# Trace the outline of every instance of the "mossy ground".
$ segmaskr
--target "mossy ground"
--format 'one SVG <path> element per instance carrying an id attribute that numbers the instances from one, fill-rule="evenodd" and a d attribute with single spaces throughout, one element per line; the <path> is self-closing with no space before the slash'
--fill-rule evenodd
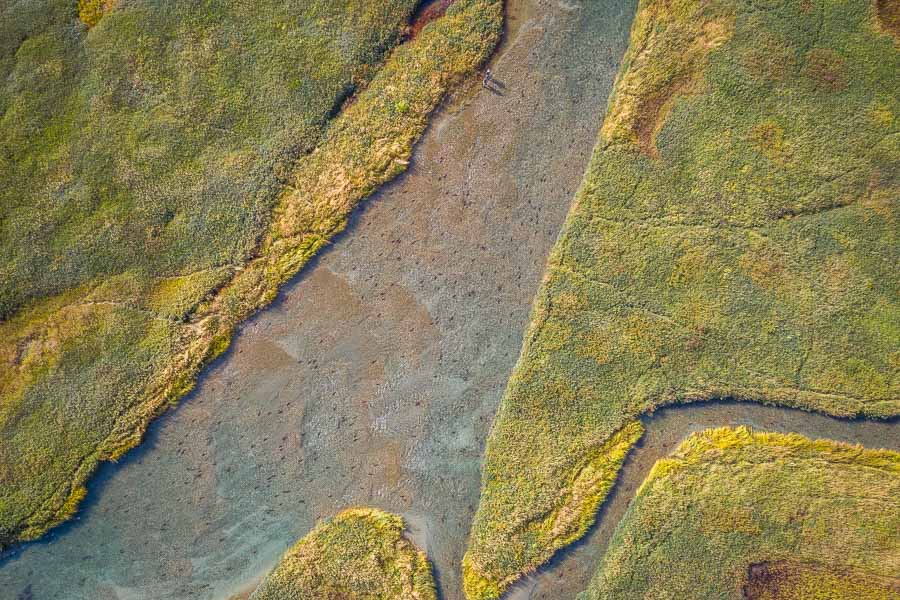
<path id="1" fill-rule="evenodd" d="M 878 5 L 866 0 L 742 1 L 644 0 L 639 5 L 630 45 L 615 88 L 594 157 L 548 266 L 521 353 L 487 442 L 480 502 L 463 567 L 469 598 L 496 598 L 510 583 L 586 532 L 628 449 L 642 434 L 637 417 L 665 404 L 724 398 L 779 404 L 848 417 L 891 417 L 900 413 L 900 308 L 898 304 L 900 131 L 900 53 Z"/>
<path id="2" fill-rule="evenodd" d="M 436 600 L 435 585 L 426 555 L 401 535 L 405 526 L 401 517 L 375 509 L 358 508 L 346 510 L 317 526 L 284 555 L 276 568 L 272 571 L 251 596 L 251 600 Z"/>
<path id="3" fill-rule="evenodd" d="M 670 458 L 660 460 L 654 467 L 619 524 L 593 581 L 580 600 L 648 598 L 816 598 L 824 600 L 900 599 L 900 538 L 900 454 L 866 449 L 824 440 L 813 441 L 796 434 L 755 434 L 745 428 L 712 430 L 690 436 Z"/>
<path id="4" fill-rule="evenodd" d="M 0 158 L 0 480 L 0 546 L 38 536 L 73 513 L 99 460 L 114 459 L 138 443 L 149 421 L 189 390 L 199 369 L 226 349 L 236 324 L 273 299 L 278 289 L 345 225 L 349 211 L 381 184 L 404 171 L 413 145 L 448 88 L 474 71 L 498 42 L 503 11 L 500 0 L 459 0 L 410 42 L 385 55 L 398 40 L 417 2 L 184 3 L 175 7 L 146 2 L 109 7 L 89 30 L 79 21 L 74 3 L 45 2 L 4 6 L 0 23 Z M 335 118 L 346 97 L 356 89 L 358 97 Z"/>

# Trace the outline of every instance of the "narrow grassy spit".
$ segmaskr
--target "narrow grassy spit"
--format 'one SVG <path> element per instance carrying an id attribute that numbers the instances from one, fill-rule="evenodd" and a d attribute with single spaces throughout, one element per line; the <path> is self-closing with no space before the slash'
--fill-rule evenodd
<path id="1" fill-rule="evenodd" d="M 796 434 L 755 434 L 745 428 L 724 428 L 695 434 L 688 438 L 672 456 L 656 463 L 616 530 L 600 566 L 588 590 L 579 596 L 580 600 L 648 598 L 730 598 L 737 599 L 813 598 L 825 600 L 900 599 L 900 483 L 900 454 L 823 440 L 813 441 Z"/>
<path id="2" fill-rule="evenodd" d="M 629 449 L 643 433 L 638 417 L 664 404 L 726 398 L 786 405 L 846 417 L 889 417 L 900 413 L 898 194 L 900 190 L 899 52 L 881 5 L 864 0 L 674 0 L 642 0 L 595 154 L 550 261 L 517 364 L 488 439 L 480 502 L 463 566 L 468 598 L 497 598 L 509 584 L 585 533 Z"/>
<path id="3" fill-rule="evenodd" d="M 402 536 L 404 525 L 401 517 L 375 509 L 348 509 L 320 524 L 302 539 L 282 557 L 281 561 L 251 596 L 251 600 L 289 600 L 306 599 L 329 600 L 436 600 L 435 587 L 430 565 L 425 554 Z"/>
<path id="4" fill-rule="evenodd" d="M 272 300 L 278 289 L 345 225 L 351 208 L 406 168 L 412 147 L 448 88 L 478 68 L 498 42 L 502 21 L 501 0 L 458 0 L 410 42 L 393 49 L 415 7 L 416 1 L 229 2 L 164 4 L 142 0 L 123 4 L 46 1 L 0 5 L 0 322 L 0 546 L 38 536 L 73 513 L 98 462 L 117 457 L 138 443 L 149 422 L 189 390 L 198 371 L 226 348 L 236 324 Z M 99 10 L 88 31 L 77 16 L 92 6 Z M 354 90 L 355 101 L 339 110 Z"/>

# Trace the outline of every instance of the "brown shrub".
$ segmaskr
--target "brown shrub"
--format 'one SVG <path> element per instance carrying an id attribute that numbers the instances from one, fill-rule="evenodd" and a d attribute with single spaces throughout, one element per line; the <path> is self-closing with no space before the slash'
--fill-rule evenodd
<path id="1" fill-rule="evenodd" d="M 806 56 L 806 63 L 803 70 L 804 75 L 812 81 L 815 89 L 821 92 L 838 92 L 846 88 L 848 83 L 844 59 L 831 49 L 817 48 L 808 52 Z"/>

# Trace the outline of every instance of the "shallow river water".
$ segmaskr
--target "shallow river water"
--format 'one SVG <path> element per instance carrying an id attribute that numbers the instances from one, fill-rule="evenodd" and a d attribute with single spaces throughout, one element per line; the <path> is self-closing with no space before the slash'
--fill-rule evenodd
<path id="1" fill-rule="evenodd" d="M 416 150 L 410 171 L 365 204 L 344 234 L 290 284 L 274 305 L 241 327 L 230 351 L 202 376 L 197 390 L 152 427 L 144 444 L 118 464 L 104 466 L 90 486 L 90 495 L 78 519 L 0 559 L 0 597 L 27 600 L 233 599 L 245 597 L 288 548 L 321 518 L 353 505 L 373 505 L 404 515 L 412 535 L 433 561 L 442 599 L 461 600 L 459 565 L 478 498 L 482 445 L 519 349 L 530 306 L 549 251 L 585 169 L 633 18 L 635 0 L 510 0 L 507 36 L 491 65 L 499 85 L 489 92 L 474 79 L 442 110 Z M 645 419 L 649 431 L 632 455 L 590 535 L 511 591 L 515 600 L 571 598 L 586 586 L 613 529 L 654 461 L 668 453 L 690 432 L 714 426 L 747 424 L 761 430 L 788 431 L 900 450 L 900 424 L 852 422 L 750 404 L 708 403 L 663 410 Z"/>

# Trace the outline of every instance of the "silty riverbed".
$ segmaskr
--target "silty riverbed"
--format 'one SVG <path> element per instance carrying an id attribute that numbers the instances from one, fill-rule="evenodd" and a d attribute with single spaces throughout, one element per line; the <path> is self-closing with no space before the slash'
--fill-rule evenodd
<path id="1" fill-rule="evenodd" d="M 443 599 L 461 599 L 459 565 L 478 498 L 482 444 L 518 353 L 529 310 L 549 252 L 586 166 L 627 40 L 635 2 L 516 0 L 507 3 L 507 38 L 490 63 L 496 82 L 490 91 L 474 76 L 437 116 L 415 152 L 410 171 L 364 204 L 343 234 L 293 281 L 275 304 L 241 327 L 230 351 L 201 377 L 196 391 L 151 427 L 145 442 L 116 465 L 104 466 L 89 487 L 89 497 L 77 520 L 6 556 L 0 565 L 0 588 L 6 597 L 77 600 L 136 599 L 220 599 L 244 595 L 317 520 L 352 505 L 372 505 L 402 514 L 433 562 Z"/>

